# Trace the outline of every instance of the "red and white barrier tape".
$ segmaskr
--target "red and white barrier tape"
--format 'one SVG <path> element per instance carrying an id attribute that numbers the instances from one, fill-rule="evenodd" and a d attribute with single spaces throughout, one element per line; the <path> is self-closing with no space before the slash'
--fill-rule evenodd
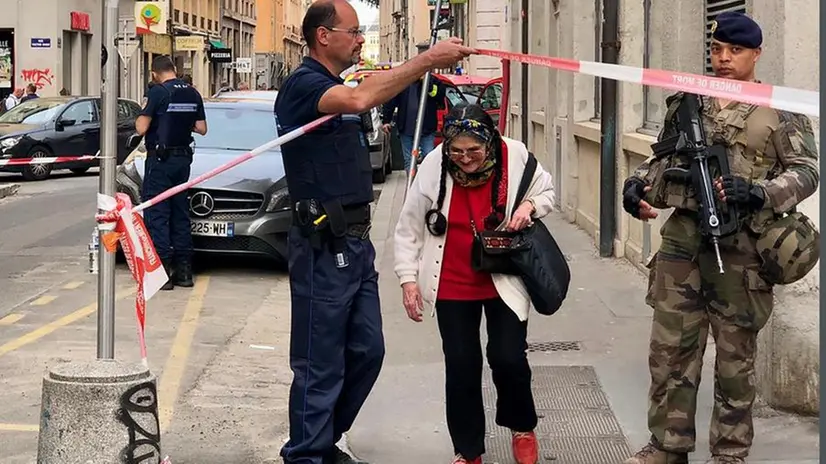
<path id="1" fill-rule="evenodd" d="M 107 251 L 116 252 L 118 242 L 123 248 L 128 265 L 137 284 L 136 309 L 141 357 L 144 364 L 147 364 L 145 335 L 146 303 L 168 281 L 168 277 L 150 237 L 140 212 L 145 209 L 203 182 L 241 163 L 310 132 L 337 115 L 327 115 L 290 132 L 251 151 L 229 162 L 180 185 L 167 190 L 153 198 L 133 208 L 130 199 L 126 194 L 118 193 L 115 198 L 98 194 L 98 208 L 104 212 L 95 216 L 100 229 L 104 231 L 102 242 Z"/>
<path id="2" fill-rule="evenodd" d="M 99 157 L 95 155 L 83 155 L 85 156 L 73 157 L 69 156 L 53 157 L 23 158 L 13 158 L 0 160 L 0 167 L 7 166 L 34 165 L 41 164 L 55 164 L 71 162 L 86 161 L 91 161 Z"/>
<path id="3" fill-rule="evenodd" d="M 108 251 L 115 252 L 118 243 L 122 245 L 131 272 L 137 283 L 136 309 L 142 360 L 146 363 L 145 327 L 146 303 L 166 282 L 168 278 L 150 238 L 140 212 L 265 152 L 304 135 L 337 115 L 327 115 L 290 132 L 188 182 L 172 188 L 133 208 L 128 196 L 120 193 L 114 198 L 102 195 L 98 195 L 98 207 L 105 213 L 95 215 L 101 229 L 106 231 L 103 242 Z M 637 68 L 627 66 L 514 53 L 495 50 L 479 49 L 480 54 L 513 61 L 617 80 L 717 97 L 815 116 L 819 116 L 819 92 L 661 70 Z M 65 161 L 67 157 L 54 158 L 39 158 L 37 162 L 23 163 L 19 160 L 0 160 L 0 166 L 8 164 L 39 164 Z M 71 160 L 92 159 L 96 157 L 71 158 Z"/>
<path id="4" fill-rule="evenodd" d="M 522 63 L 552 68 L 604 78 L 662 88 L 693 93 L 764 106 L 812 116 L 819 117 L 819 92 L 765 84 L 733 80 L 687 73 L 653 69 L 647 69 L 620 65 L 516 53 L 486 49 L 478 49 L 480 54 Z"/>
<path id="5" fill-rule="evenodd" d="M 115 253 L 119 241 L 124 251 L 124 255 L 133 277 L 137 284 L 136 301 L 137 326 L 141 358 L 144 364 L 148 365 L 145 335 L 146 301 L 152 297 L 167 281 L 168 277 L 160 259 L 155 249 L 141 215 L 133 211 L 130 199 L 125 193 L 117 193 L 115 199 L 98 193 L 98 208 L 102 210 L 117 214 L 118 222 L 104 222 L 99 225 L 100 229 L 105 231 L 102 237 L 102 243 L 108 252 Z"/>

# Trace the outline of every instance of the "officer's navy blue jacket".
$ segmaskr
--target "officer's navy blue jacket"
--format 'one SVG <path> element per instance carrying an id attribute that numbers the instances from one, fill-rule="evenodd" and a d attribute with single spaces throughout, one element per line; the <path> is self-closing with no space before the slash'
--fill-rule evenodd
<path id="1" fill-rule="evenodd" d="M 372 184 L 372 168 L 369 157 L 369 147 L 358 115 L 341 115 L 310 132 L 282 146 L 282 153 L 289 193 L 292 201 L 315 199 L 322 202 L 338 198 L 344 206 L 366 205 L 373 201 Z M 325 92 L 334 86 L 344 84 L 343 79 L 329 72 L 321 63 L 310 57 L 305 57 L 301 65 L 282 85 L 275 103 L 275 111 L 279 134 L 283 135 L 323 116 L 318 110 L 318 103 Z"/>
<path id="2" fill-rule="evenodd" d="M 168 142 L 168 147 L 183 147 L 188 146 L 191 140 L 191 131 L 196 121 L 206 120 L 203 101 L 198 91 L 184 82 L 180 79 L 175 78 L 160 84 L 154 85 L 148 90 L 147 103 L 139 115 L 151 117 L 150 125 L 145 136 L 146 147 L 153 150 L 159 141 L 159 127 L 162 122 L 161 117 L 166 112 L 176 113 L 176 117 L 167 118 L 172 127 L 167 128 L 171 138 Z M 176 91 L 174 103 L 170 101 L 172 90 Z"/>

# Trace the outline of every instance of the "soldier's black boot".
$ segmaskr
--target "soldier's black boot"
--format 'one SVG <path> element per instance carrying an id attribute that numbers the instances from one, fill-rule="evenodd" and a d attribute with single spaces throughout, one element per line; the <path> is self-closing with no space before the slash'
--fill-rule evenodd
<path id="1" fill-rule="evenodd" d="M 167 260 L 162 260 L 162 264 L 167 274 L 168 278 L 167 282 L 161 287 L 161 290 L 174 290 L 174 281 L 173 283 L 174 276 L 172 264 L 172 259 L 165 259 Z"/>
<path id="2" fill-rule="evenodd" d="M 194 286 L 193 277 L 192 266 L 190 260 L 180 260 L 176 262 L 175 277 L 175 284 L 179 286 L 188 288 Z"/>

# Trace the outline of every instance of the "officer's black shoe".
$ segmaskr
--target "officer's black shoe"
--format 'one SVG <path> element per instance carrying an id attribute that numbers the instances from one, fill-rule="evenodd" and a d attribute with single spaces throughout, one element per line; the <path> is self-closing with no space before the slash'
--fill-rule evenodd
<path id="1" fill-rule="evenodd" d="M 173 273 L 173 269 L 171 260 L 162 260 L 162 264 L 167 274 L 168 278 L 167 282 L 161 287 L 161 290 L 166 290 L 166 291 L 174 289 L 174 284 L 173 280 L 174 278 Z"/>
<path id="2" fill-rule="evenodd" d="M 175 284 L 181 287 L 185 287 L 189 288 L 194 286 L 192 268 L 192 264 L 188 261 L 181 261 L 176 263 L 175 274 L 174 278 Z"/>
<path id="3" fill-rule="evenodd" d="M 332 462 L 335 464 L 369 464 L 365 461 L 359 460 L 353 458 L 345 452 L 336 446 L 333 451 L 334 455 L 334 459 Z"/>

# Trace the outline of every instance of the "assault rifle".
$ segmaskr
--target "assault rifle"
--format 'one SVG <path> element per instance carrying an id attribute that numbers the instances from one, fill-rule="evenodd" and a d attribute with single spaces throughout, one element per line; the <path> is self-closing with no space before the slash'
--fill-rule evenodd
<path id="1" fill-rule="evenodd" d="M 720 176 L 730 174 L 727 151 L 723 145 L 708 145 L 702 119 L 702 102 L 696 94 L 685 93 L 675 114 L 677 134 L 652 146 L 656 159 L 669 155 L 676 155 L 684 164 L 689 164 L 691 168 L 673 167 L 663 171 L 664 180 L 684 183 L 693 185 L 699 207 L 700 223 L 700 231 L 703 236 L 709 238 L 715 250 L 720 273 L 725 273 L 719 248 L 719 239 L 735 233 L 739 230 L 738 214 L 735 206 L 721 202 L 713 183 Z"/>

